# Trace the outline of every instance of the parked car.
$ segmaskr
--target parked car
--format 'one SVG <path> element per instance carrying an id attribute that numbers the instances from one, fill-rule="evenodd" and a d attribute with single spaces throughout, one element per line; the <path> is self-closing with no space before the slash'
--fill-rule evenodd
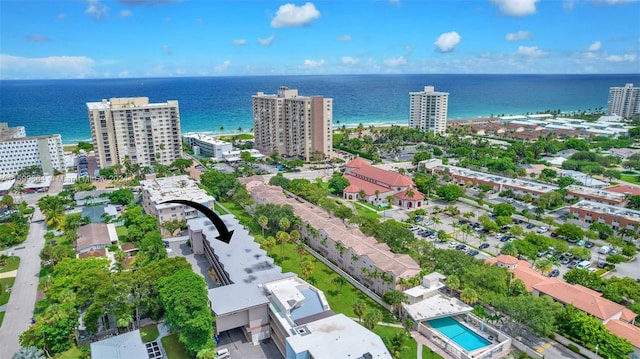
<path id="1" fill-rule="evenodd" d="M 584 247 L 586 243 L 584 240 L 579 240 L 576 244 L 577 246 Z"/>
<path id="2" fill-rule="evenodd" d="M 536 227 L 535 224 L 529 223 L 531 224 L 529 224 L 525 227 L 528 229 L 532 229 Z"/>
<path id="3" fill-rule="evenodd" d="M 540 234 L 544 233 L 548 231 L 548 228 L 546 227 L 540 227 L 536 232 Z"/>
<path id="4" fill-rule="evenodd" d="M 558 237 L 558 234 L 556 232 L 552 232 L 551 231 L 550 236 L 556 238 L 554 237 Z"/>
<path id="5" fill-rule="evenodd" d="M 560 260 L 563 265 L 566 265 L 570 263 L 571 261 L 571 259 L 566 257 L 561 257 L 561 259 Z"/>
<path id="6" fill-rule="evenodd" d="M 597 264 L 597 268 L 601 268 L 601 269 L 606 267 L 606 266 L 610 264 L 607 262 L 600 262 Z"/>
<path id="7" fill-rule="evenodd" d="M 448 247 L 451 248 L 456 248 L 456 246 L 460 243 L 458 243 L 454 241 L 450 241 L 448 244 Z"/>
<path id="8" fill-rule="evenodd" d="M 465 250 L 467 249 L 466 245 L 462 244 L 458 244 L 455 248 L 458 250 Z"/>
<path id="9" fill-rule="evenodd" d="M 549 273 L 549 277 L 558 277 L 560 273 L 558 269 L 554 269 Z"/>
<path id="10" fill-rule="evenodd" d="M 572 268 L 576 267 L 576 266 L 579 262 L 579 260 L 572 260 L 567 266 L 568 268 Z"/>
<path id="11" fill-rule="evenodd" d="M 524 221 L 520 219 L 516 219 L 518 218 L 514 219 L 513 218 L 513 223 L 518 224 L 522 224 Z"/>
<path id="12" fill-rule="evenodd" d="M 480 243 L 479 249 L 485 249 L 490 247 L 491 246 L 487 243 L 482 243 L 481 245 Z"/>
<path id="13" fill-rule="evenodd" d="M 614 248 L 608 253 L 611 255 L 621 254 L 619 253 L 621 252 L 620 249 L 616 248 Z"/>
<path id="14" fill-rule="evenodd" d="M 602 246 L 598 251 L 599 254 L 608 254 L 611 250 L 611 248 L 607 246 Z"/>
<path id="15" fill-rule="evenodd" d="M 590 241 L 586 241 L 585 244 L 585 248 L 592 248 L 594 245 L 594 243 Z"/>
<path id="16" fill-rule="evenodd" d="M 479 254 L 479 251 L 474 249 L 467 251 L 467 255 L 471 256 L 475 256 Z"/>

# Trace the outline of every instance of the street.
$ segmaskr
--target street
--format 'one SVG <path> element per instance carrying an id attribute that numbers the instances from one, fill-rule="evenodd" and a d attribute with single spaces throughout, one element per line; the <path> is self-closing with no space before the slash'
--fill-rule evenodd
<path id="1" fill-rule="evenodd" d="M 39 254 L 44 246 L 44 235 L 46 228 L 44 223 L 32 223 L 26 241 L 19 246 L 26 248 L 19 250 L 13 250 L 14 254 L 21 259 L 16 278 L 6 310 L 0 333 L 0 359 L 10 359 L 20 348 L 19 340 L 19 335 L 29 328 L 33 314 L 39 280 L 40 262 Z M 41 214 L 38 208 L 33 217 L 38 218 Z"/>

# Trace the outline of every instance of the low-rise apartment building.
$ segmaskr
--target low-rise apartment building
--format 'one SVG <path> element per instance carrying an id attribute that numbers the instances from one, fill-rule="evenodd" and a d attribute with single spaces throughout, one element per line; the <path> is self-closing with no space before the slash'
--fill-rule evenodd
<path id="1" fill-rule="evenodd" d="M 294 214 L 301 219 L 300 233 L 310 247 L 321 254 L 371 290 L 380 295 L 391 289 L 398 289 L 398 280 L 412 278 L 420 273 L 420 265 L 408 255 L 393 253 L 386 243 L 380 243 L 375 239 L 362 233 L 359 229 L 346 227 L 341 220 L 328 214 L 325 210 L 306 202 L 302 203 L 293 198 L 289 198 L 284 195 L 280 187 L 267 185 L 259 181 L 247 182 L 247 189 L 255 201 L 260 204 L 267 204 L 290 205 L 293 209 Z"/>
<path id="2" fill-rule="evenodd" d="M 567 196 L 569 198 L 574 198 L 582 200 L 589 200 L 589 201 L 622 207 L 628 202 L 625 194 L 599 189 L 575 185 L 566 186 Z"/>
<path id="3" fill-rule="evenodd" d="M 624 228 L 636 231 L 640 230 L 640 211 L 610 205 L 586 200 L 583 200 L 569 207 L 569 222 L 575 223 L 584 227 L 588 227 L 592 223 L 596 222 L 605 224 L 611 227 L 614 231 L 618 231 Z"/>
<path id="4" fill-rule="evenodd" d="M 199 133 L 191 133 L 183 135 L 183 141 L 188 144 L 189 148 L 194 151 L 194 155 L 208 156 L 220 161 L 224 158 L 223 154 L 232 151 L 233 147 L 231 143 L 220 140 L 208 135 Z"/>
<path id="5" fill-rule="evenodd" d="M 180 220 L 201 217 L 204 216 L 195 209 L 181 204 L 171 203 L 163 203 L 172 200 L 186 200 L 195 202 L 203 205 L 211 209 L 214 208 L 215 199 L 197 186 L 196 182 L 186 175 L 161 178 L 140 181 L 142 193 L 142 205 L 146 213 L 155 216 L 158 220 L 161 232 L 164 236 L 170 234 L 160 225 L 164 222 L 172 220 Z"/>
<path id="6" fill-rule="evenodd" d="M 342 314 L 335 314 L 331 309 L 323 292 L 291 273 L 284 273 L 232 215 L 222 215 L 221 219 L 229 230 L 235 231 L 228 245 L 216 238 L 219 234 L 215 226 L 205 217 L 188 220 L 189 236 L 195 254 L 204 254 L 212 268 L 219 286 L 208 290 L 212 311 L 216 318 L 216 334 L 240 327 L 249 341 L 256 345 L 265 339 L 271 339 L 285 359 L 310 358 L 392 358 L 381 338 Z"/>

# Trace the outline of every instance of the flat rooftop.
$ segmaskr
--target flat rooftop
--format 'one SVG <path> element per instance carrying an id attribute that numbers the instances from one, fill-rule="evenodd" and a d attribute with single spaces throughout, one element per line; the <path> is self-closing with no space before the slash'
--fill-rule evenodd
<path id="1" fill-rule="evenodd" d="M 160 178 L 149 180 L 140 181 L 141 188 L 148 193 L 151 201 L 155 204 L 158 209 L 175 206 L 175 204 L 168 204 L 160 205 L 160 203 L 176 199 L 187 200 L 202 204 L 214 201 L 214 198 L 198 187 L 197 183 L 186 175 Z"/>
<path id="2" fill-rule="evenodd" d="M 606 190 L 586 187 L 574 185 L 566 186 L 567 191 L 571 193 L 572 192 L 578 194 L 586 195 L 600 198 L 615 201 L 624 201 L 625 197 L 626 197 L 624 193 L 619 193 Z"/>
<path id="3" fill-rule="evenodd" d="M 640 222 L 640 211 L 604 204 L 586 200 L 583 200 L 571 206 L 570 208 L 576 208 L 581 209 L 588 210 L 592 212 L 616 216 L 624 218 L 636 222 Z"/>
<path id="4" fill-rule="evenodd" d="M 209 290 L 209 297 L 213 311 L 218 315 L 229 313 L 254 306 L 267 303 L 266 291 L 262 288 L 265 283 L 296 275 L 292 273 L 284 273 L 255 241 L 233 215 L 223 215 L 221 218 L 229 230 L 234 232 L 229 245 L 215 238 L 220 234 L 208 218 L 196 218 L 188 220 L 188 225 L 191 230 L 202 230 L 205 241 L 213 250 L 224 270 L 233 284 L 214 288 Z"/>
<path id="5" fill-rule="evenodd" d="M 403 307 L 407 313 L 416 321 L 420 321 L 462 314 L 470 312 L 473 308 L 458 299 L 454 297 L 450 297 L 440 293 L 437 293 L 418 302 L 413 304 L 403 304 Z"/>
<path id="6" fill-rule="evenodd" d="M 444 165 L 433 167 L 438 171 L 443 171 L 447 168 L 450 173 L 472 179 L 471 178 L 508 186 L 526 189 L 542 193 L 548 193 L 558 189 L 558 187 L 553 185 L 539 183 L 525 180 L 509 178 L 497 175 L 475 171 L 460 167 Z"/>

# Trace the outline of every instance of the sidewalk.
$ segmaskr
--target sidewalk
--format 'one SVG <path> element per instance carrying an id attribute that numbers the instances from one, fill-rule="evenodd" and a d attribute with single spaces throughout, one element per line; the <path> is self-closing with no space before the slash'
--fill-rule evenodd
<path id="1" fill-rule="evenodd" d="M 13 270 L 8 272 L 0 273 L 0 278 L 9 278 L 16 277 L 18 272 L 17 270 Z"/>

